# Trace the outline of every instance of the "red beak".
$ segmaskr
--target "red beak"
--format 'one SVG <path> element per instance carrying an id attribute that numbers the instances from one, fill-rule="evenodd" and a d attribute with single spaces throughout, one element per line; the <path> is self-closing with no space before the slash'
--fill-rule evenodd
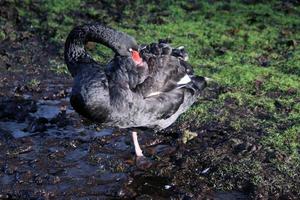
<path id="1" fill-rule="evenodd" d="M 131 56 L 136 65 L 141 65 L 143 62 L 143 60 L 140 56 L 139 52 L 134 50 L 131 51 Z"/>

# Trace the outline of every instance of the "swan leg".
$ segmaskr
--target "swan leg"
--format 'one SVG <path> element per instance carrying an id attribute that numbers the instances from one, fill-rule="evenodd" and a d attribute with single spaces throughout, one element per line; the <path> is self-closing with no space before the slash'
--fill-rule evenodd
<path id="1" fill-rule="evenodd" d="M 138 142 L 137 136 L 137 132 L 133 131 L 132 132 L 132 137 L 134 144 L 135 152 L 137 157 L 141 157 L 144 156 Z"/>

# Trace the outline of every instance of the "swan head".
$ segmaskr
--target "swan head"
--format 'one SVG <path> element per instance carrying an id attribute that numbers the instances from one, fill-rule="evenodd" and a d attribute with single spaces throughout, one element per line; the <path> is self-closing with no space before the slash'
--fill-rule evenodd
<path id="1" fill-rule="evenodd" d="M 130 36 L 123 33 L 122 33 L 118 39 L 114 39 L 117 41 L 111 42 L 111 45 L 116 54 L 122 56 L 131 57 L 131 53 L 130 49 L 138 51 L 139 46 L 134 38 Z M 121 41 L 118 41 L 119 40 Z"/>

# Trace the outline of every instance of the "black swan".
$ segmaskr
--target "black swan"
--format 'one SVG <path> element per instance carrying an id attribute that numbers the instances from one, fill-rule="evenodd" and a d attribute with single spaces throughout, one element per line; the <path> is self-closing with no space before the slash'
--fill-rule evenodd
<path id="1" fill-rule="evenodd" d="M 94 24 L 75 27 L 70 33 L 66 41 L 64 54 L 66 63 L 69 70 L 74 79 L 74 83 L 70 100 L 71 104 L 76 111 L 83 116 L 93 121 L 116 127 L 125 128 L 133 128 L 146 127 L 160 130 L 169 126 L 196 101 L 206 84 L 205 78 L 193 75 L 192 67 L 186 61 L 187 55 L 183 48 L 173 49 L 166 42 L 162 41 L 144 46 L 138 46 L 134 38 L 126 34 L 100 24 Z M 97 63 L 86 51 L 84 46 L 87 41 L 98 42 L 110 48 L 115 52 L 115 56 L 108 64 L 104 65 Z M 132 135 L 134 143 L 136 156 L 144 156 L 139 146 L 136 131 L 132 131 Z"/>

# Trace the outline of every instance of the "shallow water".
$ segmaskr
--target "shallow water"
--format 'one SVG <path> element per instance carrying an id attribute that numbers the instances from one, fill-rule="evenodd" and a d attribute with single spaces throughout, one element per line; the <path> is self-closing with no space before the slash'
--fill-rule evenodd
<path id="1" fill-rule="evenodd" d="M 1 129 L 3 129 L 7 131 L 15 138 L 20 138 L 32 135 L 32 133 L 26 131 L 22 131 L 29 125 L 25 123 L 20 123 L 12 121 L 5 122 L 1 122 L 0 120 L 0 125 Z"/>
<path id="2" fill-rule="evenodd" d="M 189 198 L 190 194 L 180 190 L 172 181 L 170 177 L 155 175 L 151 172 L 167 166 L 175 167 L 170 158 L 176 151 L 177 147 L 165 142 L 163 136 L 147 131 L 139 134 L 139 139 L 145 151 L 147 158 L 139 164 L 134 157 L 134 151 L 129 131 L 109 128 L 99 128 L 92 124 L 83 125 L 82 120 L 68 104 L 68 99 L 40 100 L 36 102 L 36 110 L 29 112 L 27 107 L 35 103 L 30 96 L 26 96 L 27 101 L 33 101 L 24 105 L 20 111 L 25 116 L 23 121 L 18 121 L 13 118 L 0 118 L 0 126 L 3 133 L 0 148 L 0 164 L 2 171 L 0 171 L 0 193 L 2 197 L 13 198 L 53 198 L 57 199 L 72 198 L 81 199 L 89 198 L 112 199 L 110 198 L 168 199 L 172 197 L 181 199 Z M 235 192 L 211 192 L 210 196 L 216 199 L 248 199 L 243 193 Z M 7 104 L 14 104 L 14 99 L 10 100 Z"/>

